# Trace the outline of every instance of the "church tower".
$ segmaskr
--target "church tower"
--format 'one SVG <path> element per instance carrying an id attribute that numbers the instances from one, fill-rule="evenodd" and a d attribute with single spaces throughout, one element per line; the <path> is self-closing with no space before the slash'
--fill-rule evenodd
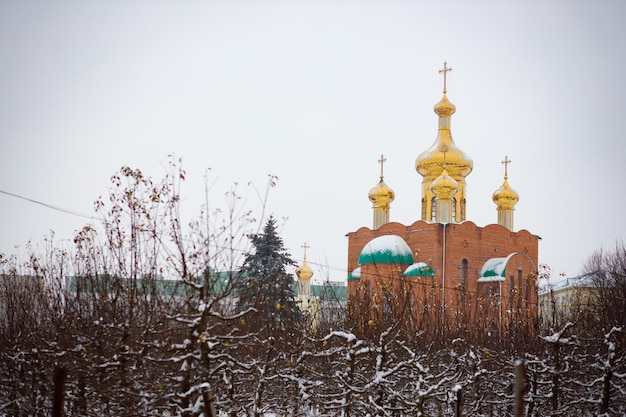
<path id="1" fill-rule="evenodd" d="M 380 164 L 380 180 L 378 184 L 370 190 L 368 195 L 369 199 L 373 204 L 373 229 L 377 229 L 389 222 L 389 217 L 390 203 L 394 200 L 395 196 L 393 190 L 386 185 L 384 181 L 383 165 L 386 160 L 381 153 L 381 157 L 378 161 Z"/>
<path id="2" fill-rule="evenodd" d="M 444 172 L 444 158 L 446 161 L 445 168 L 449 176 L 459 185 L 451 197 L 451 214 L 450 223 L 458 223 L 466 220 L 466 184 L 465 179 L 473 169 L 473 161 L 462 151 L 458 148 L 453 140 L 451 132 L 451 118 L 457 108 L 448 100 L 446 83 L 447 73 L 452 70 L 445 61 L 442 69 L 438 71 L 444 75 L 443 96 L 441 101 L 434 106 L 434 111 L 438 116 L 438 134 L 434 144 L 416 159 L 415 167 L 419 174 L 423 176 L 421 206 L 421 219 L 429 222 L 442 221 L 437 218 L 437 197 L 433 191 L 432 184 Z"/>
<path id="3" fill-rule="evenodd" d="M 296 273 L 298 280 L 298 297 L 300 297 L 308 299 L 311 295 L 310 290 L 310 285 L 311 279 L 313 275 L 313 271 L 310 267 L 307 262 L 306 255 L 306 249 L 310 247 L 305 243 L 304 243 L 302 247 L 304 250 L 304 257 L 302 265 L 296 269 Z"/>
<path id="4" fill-rule="evenodd" d="M 519 196 L 517 192 L 510 187 L 508 181 L 508 164 L 511 162 L 506 155 L 502 163 L 505 167 L 504 181 L 501 187 L 494 192 L 492 198 L 497 207 L 498 216 L 497 220 L 498 224 L 503 226 L 513 232 L 513 227 L 514 207 L 519 200 Z"/>
<path id="5" fill-rule="evenodd" d="M 307 323 L 310 329 L 315 329 L 319 326 L 320 318 L 320 310 L 321 306 L 319 298 L 312 295 L 311 292 L 311 279 L 314 274 L 312 268 L 308 265 L 306 252 L 309 247 L 305 242 L 302 246 L 304 250 L 304 256 L 302 264 L 297 268 L 295 272 L 298 279 L 298 292 L 296 299 L 300 309 L 307 321 Z"/>

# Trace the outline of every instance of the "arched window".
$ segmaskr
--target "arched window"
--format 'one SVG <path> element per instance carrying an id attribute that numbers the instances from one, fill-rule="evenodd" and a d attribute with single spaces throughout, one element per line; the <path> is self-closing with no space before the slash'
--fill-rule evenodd
<path id="1" fill-rule="evenodd" d="M 466 201 L 464 198 L 461 202 L 461 217 L 460 221 L 465 221 L 466 219 Z"/>
<path id="2" fill-rule="evenodd" d="M 461 269 L 461 300 L 464 304 L 465 300 L 466 287 L 468 272 L 468 262 L 467 258 L 462 260 Z"/>
<path id="3" fill-rule="evenodd" d="M 522 269 L 520 265 L 517 270 L 517 287 L 518 299 L 518 303 L 517 307 L 521 309 L 521 302 L 522 282 Z"/>
<path id="4" fill-rule="evenodd" d="M 509 279 L 509 283 L 510 287 L 509 291 L 510 295 L 510 308 L 513 309 L 514 305 L 513 306 L 514 300 L 514 278 L 512 274 Z"/>
<path id="5" fill-rule="evenodd" d="M 436 206 L 437 206 L 435 197 L 433 197 L 431 201 L 431 216 L 430 220 L 432 221 L 436 221 L 437 219 L 437 213 Z"/>
<path id="6" fill-rule="evenodd" d="M 457 200 L 453 196 L 451 204 L 451 222 L 455 223 L 456 221 L 457 223 L 456 217 L 457 219 L 456 212 Z"/>

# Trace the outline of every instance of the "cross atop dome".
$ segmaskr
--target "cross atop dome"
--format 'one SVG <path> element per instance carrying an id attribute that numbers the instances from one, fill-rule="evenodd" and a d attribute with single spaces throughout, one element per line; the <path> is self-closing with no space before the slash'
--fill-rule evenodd
<path id="1" fill-rule="evenodd" d="M 379 160 L 377 162 L 381 163 L 380 164 L 380 179 L 382 180 L 384 177 L 383 172 L 383 168 L 384 164 L 386 161 L 386 159 L 382 153 L 381 156 Z"/>
<path id="2" fill-rule="evenodd" d="M 505 168 L 505 174 L 504 178 L 507 179 L 508 179 L 508 164 L 512 162 L 508 157 L 506 154 L 505 157 L 503 161 L 501 161 Z"/>
<path id="3" fill-rule="evenodd" d="M 447 92 L 446 82 L 447 78 L 447 72 L 453 71 L 452 70 L 452 68 L 447 66 L 447 62 L 445 61 L 444 60 L 443 66 L 444 67 L 437 72 L 442 73 L 443 73 L 444 81 L 443 89 L 443 93 L 446 94 Z"/>

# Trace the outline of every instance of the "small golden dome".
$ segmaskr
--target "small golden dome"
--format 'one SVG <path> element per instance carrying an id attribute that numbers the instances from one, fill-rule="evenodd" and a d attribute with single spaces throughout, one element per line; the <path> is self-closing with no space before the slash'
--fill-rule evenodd
<path id="1" fill-rule="evenodd" d="M 391 188 L 386 185 L 382 178 L 381 178 L 379 183 L 369 191 L 368 195 L 369 199 L 374 205 L 376 207 L 384 207 L 389 205 L 393 201 L 395 197 L 395 193 Z"/>
<path id="2" fill-rule="evenodd" d="M 494 192 L 492 198 L 494 202 L 500 210 L 514 210 L 514 206 L 516 205 L 519 200 L 519 194 L 509 186 L 508 180 L 506 176 L 504 182 L 500 188 Z"/>
<path id="3" fill-rule="evenodd" d="M 310 280 L 313 275 L 313 271 L 309 266 L 306 260 L 307 259 L 304 259 L 303 264 L 296 270 L 296 274 L 299 280 L 303 281 L 307 281 Z"/>
<path id="4" fill-rule="evenodd" d="M 451 199 L 458 189 L 458 184 L 453 178 L 448 175 L 446 168 L 444 168 L 440 176 L 431 183 L 431 189 L 435 195 L 437 197 L 441 199 Z"/>
<path id="5" fill-rule="evenodd" d="M 434 111 L 437 115 L 442 116 L 450 116 L 456 112 L 456 106 L 448 100 L 446 94 L 444 93 L 443 97 L 439 103 L 434 106 Z"/>

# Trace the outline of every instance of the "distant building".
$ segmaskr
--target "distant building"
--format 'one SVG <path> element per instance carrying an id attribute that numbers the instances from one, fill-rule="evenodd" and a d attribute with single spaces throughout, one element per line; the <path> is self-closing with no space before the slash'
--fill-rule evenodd
<path id="1" fill-rule="evenodd" d="M 466 219 L 468 213 L 466 179 L 473 169 L 473 162 L 452 140 L 451 119 L 457 108 L 447 99 L 446 74 L 451 70 L 445 62 L 441 72 L 444 76 L 443 99 L 433 107 L 438 119 L 438 135 L 433 145 L 416 158 L 415 168 L 422 177 L 421 190 L 421 206 L 416 215 L 419 219 L 409 226 L 390 221 L 390 206 L 396 195 L 384 181 L 383 169 L 385 158 L 380 156 L 380 182 L 369 191 L 368 197 L 373 205 L 373 225 L 348 233 L 348 308 L 350 317 L 361 325 L 386 324 L 401 319 L 406 326 L 421 329 L 462 324 L 502 333 L 521 323 L 537 323 L 537 267 L 539 237 L 525 230 L 514 231 L 514 207 L 520 197 L 508 184 L 508 156 L 504 160 L 504 182 L 493 194 L 498 223 L 481 227 Z"/>
<path id="2" fill-rule="evenodd" d="M 595 295 L 596 287 L 592 277 L 597 273 L 593 272 L 573 277 L 560 279 L 552 283 L 547 283 L 540 286 L 538 294 L 539 310 L 539 314 L 543 322 L 547 324 L 556 324 L 565 320 L 572 319 L 576 312 L 588 307 L 593 301 L 592 297 Z"/>
<path id="3" fill-rule="evenodd" d="M 73 276 L 66 278 L 66 290 L 75 296 L 88 295 L 97 298 L 101 295 L 109 295 L 118 291 L 125 291 L 132 288 L 144 294 L 166 297 L 182 298 L 198 290 L 195 286 L 191 286 L 180 280 L 146 276 L 132 280 L 101 275 L 90 277 L 79 277 Z M 296 295 L 300 308 L 317 321 L 324 320 L 328 322 L 345 319 L 345 310 L 347 299 L 347 290 L 344 282 L 326 282 L 322 284 L 314 284 L 310 282 L 313 272 L 307 263 L 305 254 L 305 260 L 295 273 L 300 279 L 292 282 L 292 290 Z M 237 287 L 235 281 L 240 274 L 235 271 L 211 272 L 206 278 L 198 277 L 193 279 L 196 284 L 203 282 L 205 278 L 209 280 L 209 294 L 221 298 L 219 306 L 226 313 L 234 311 L 238 302 Z M 29 278 L 33 282 L 37 281 L 33 278 Z"/>

